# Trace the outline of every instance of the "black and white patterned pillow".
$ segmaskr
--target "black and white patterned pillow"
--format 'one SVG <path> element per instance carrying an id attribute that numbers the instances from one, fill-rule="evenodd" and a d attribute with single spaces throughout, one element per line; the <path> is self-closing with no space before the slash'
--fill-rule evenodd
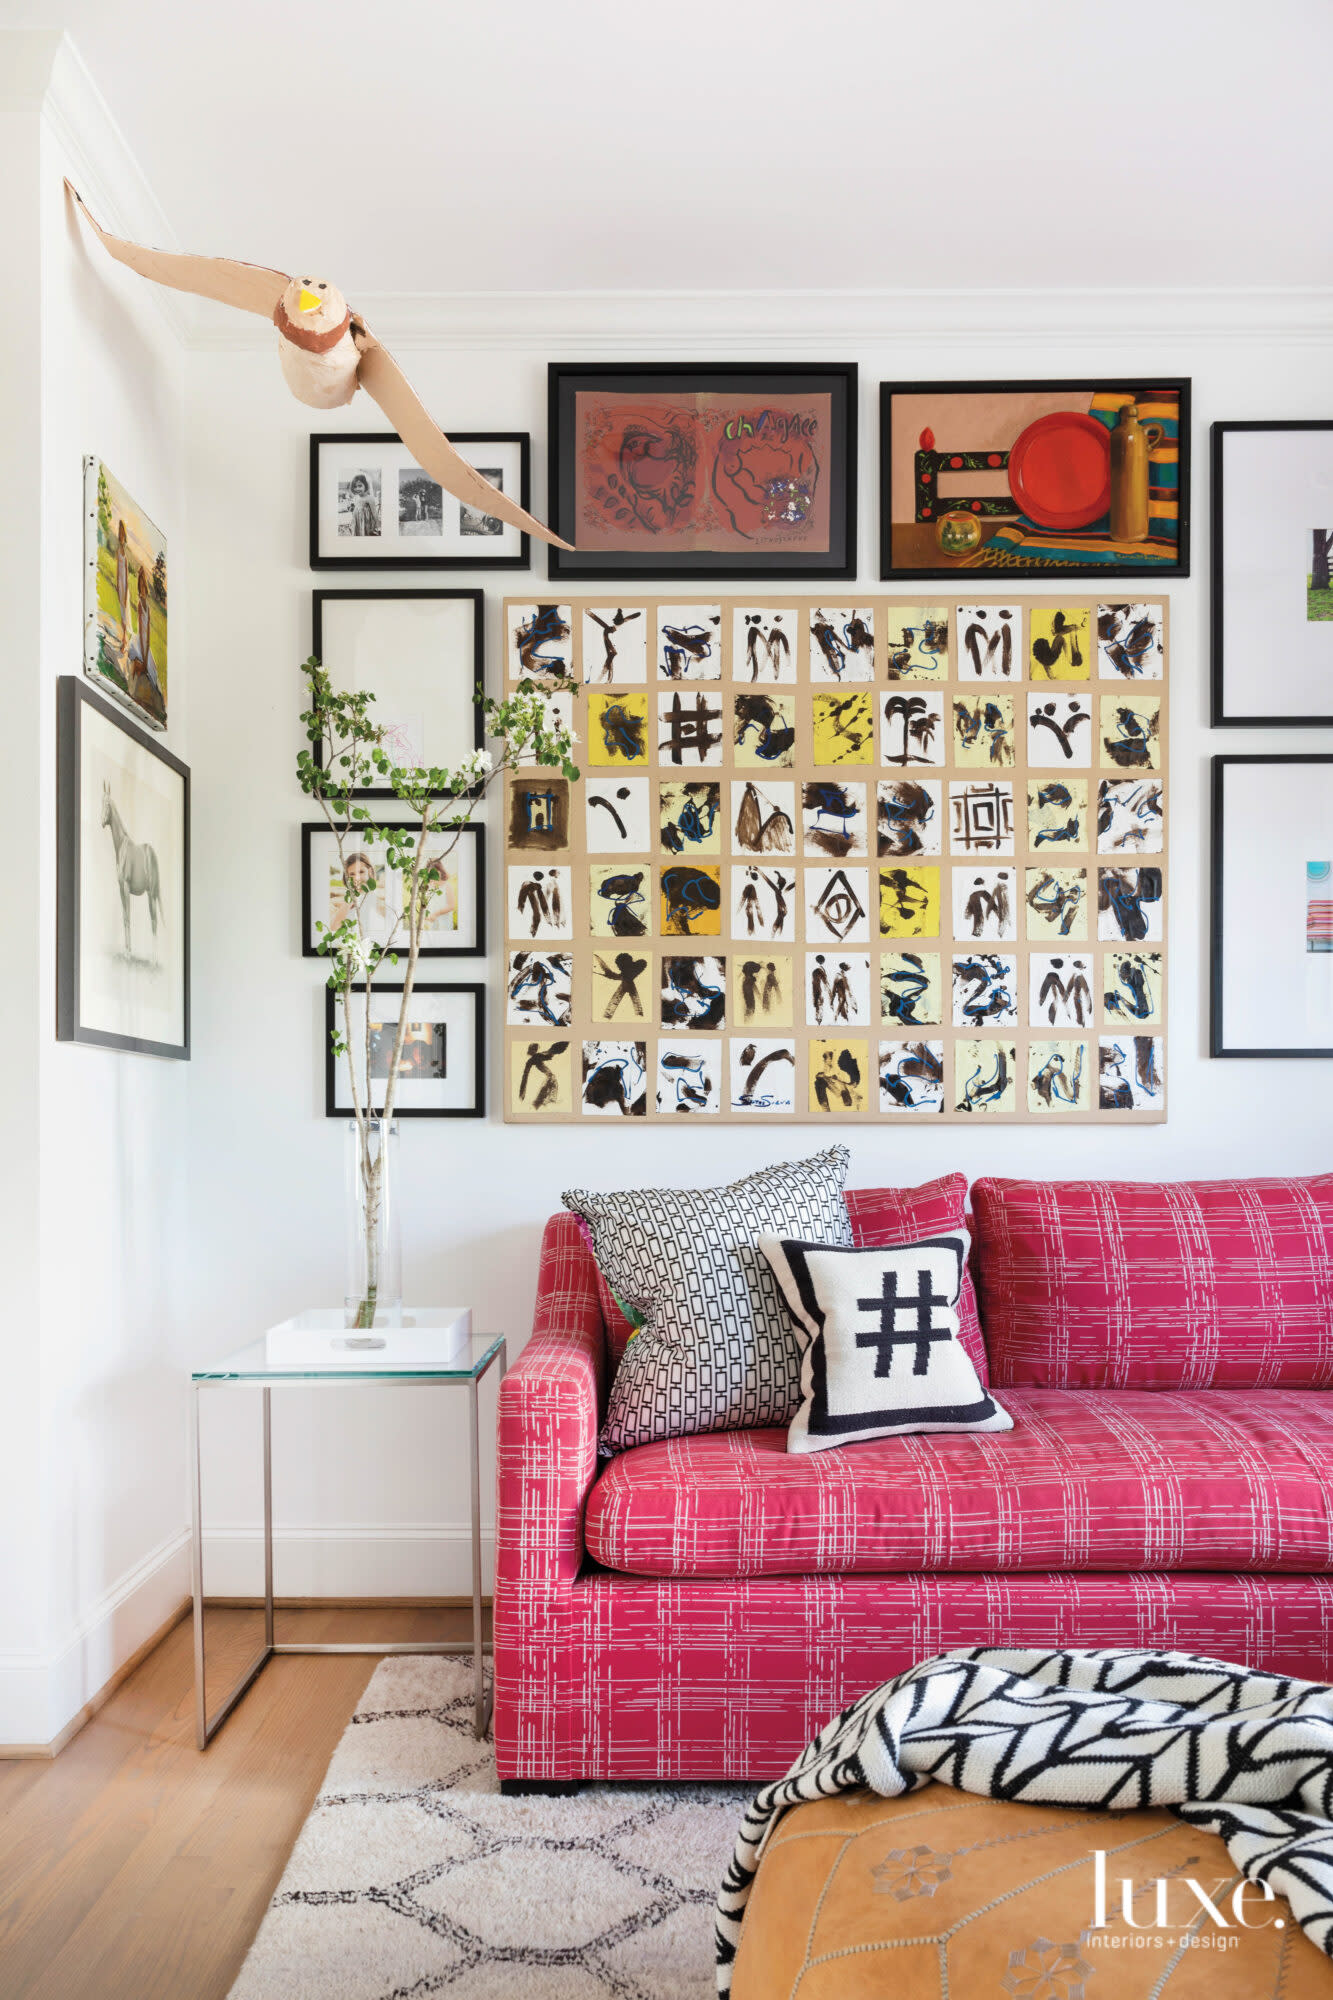
<path id="1" fill-rule="evenodd" d="M 958 1301 L 969 1247 L 968 1233 L 960 1231 L 895 1248 L 848 1249 L 763 1235 L 758 1244 L 774 1270 L 790 1310 L 807 1338 L 802 1361 L 800 1405 L 789 1428 L 788 1451 L 806 1453 L 850 1442 L 911 1432 L 1010 1429 L 1014 1421 L 980 1385 L 973 1362 L 959 1341 Z"/>
<path id="2" fill-rule="evenodd" d="M 758 1238 L 766 1233 L 846 1247 L 852 1239 L 843 1193 L 850 1155 L 839 1145 L 807 1160 L 770 1167 L 728 1186 L 702 1190 L 652 1189 L 613 1193 L 570 1190 L 563 1203 L 588 1224 L 597 1261 L 614 1296 L 644 1314 L 641 1331 L 631 1340 L 613 1382 L 601 1442 L 606 1453 L 676 1436 L 789 1422 L 800 1398 L 800 1342 Z"/>

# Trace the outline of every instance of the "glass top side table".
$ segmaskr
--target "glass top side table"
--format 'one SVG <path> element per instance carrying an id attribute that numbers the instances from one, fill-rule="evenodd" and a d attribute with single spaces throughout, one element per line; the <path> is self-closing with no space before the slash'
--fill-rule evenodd
<path id="1" fill-rule="evenodd" d="M 508 1355 L 504 1336 L 460 1332 L 447 1315 L 408 1309 L 403 1326 L 410 1329 L 411 1360 L 394 1361 L 396 1327 L 370 1337 L 348 1333 L 345 1359 L 288 1364 L 271 1362 L 262 1337 L 217 1362 L 192 1369 L 189 1409 L 196 1737 L 202 1751 L 272 1656 L 285 1654 L 472 1654 L 475 1736 L 482 1739 L 489 1725 L 493 1697 L 484 1685 L 482 1625 L 482 1590 L 478 1388 L 483 1376 L 497 1363 L 502 1380 Z M 340 1387 L 453 1387 L 467 1391 L 472 1549 L 472 1635 L 469 1641 L 277 1643 L 274 1634 L 272 1475 L 272 1389 Z M 261 1394 L 262 1424 L 264 1555 L 264 1640 L 260 1651 L 210 1716 L 207 1703 L 204 1641 L 203 1528 L 199 1414 L 200 1392 L 206 1388 L 257 1389 Z M 328 1314 L 330 1325 L 342 1326 L 342 1313 Z"/>

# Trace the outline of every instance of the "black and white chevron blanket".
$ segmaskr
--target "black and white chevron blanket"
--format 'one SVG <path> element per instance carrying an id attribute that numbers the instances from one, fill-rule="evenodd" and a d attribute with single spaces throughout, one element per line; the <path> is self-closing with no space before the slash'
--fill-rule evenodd
<path id="1" fill-rule="evenodd" d="M 1222 1837 L 1237 1868 L 1286 1899 L 1311 1941 L 1333 1958 L 1333 1687 L 1254 1671 L 1192 1654 L 1125 1649 L 1040 1651 L 984 1648 L 951 1653 L 920 1664 L 858 1700 L 820 1733 L 783 1779 L 760 1790 L 747 1812 L 717 1903 L 717 1986 L 726 1997 L 748 1897 L 765 1844 L 787 1808 L 862 1788 L 891 1798 L 939 1779 L 970 1792 L 1012 1801 L 1116 1809 L 1170 1807 L 1188 1822 Z"/>

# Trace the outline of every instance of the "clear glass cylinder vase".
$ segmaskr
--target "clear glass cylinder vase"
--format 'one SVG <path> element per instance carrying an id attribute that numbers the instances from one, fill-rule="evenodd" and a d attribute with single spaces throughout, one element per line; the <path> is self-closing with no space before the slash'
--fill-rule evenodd
<path id="1" fill-rule="evenodd" d="M 347 1176 L 345 1323 L 350 1329 L 400 1325 L 402 1320 L 402 1262 L 398 1207 L 398 1125 L 373 1116 L 360 1125 L 354 1120 L 347 1125 Z"/>

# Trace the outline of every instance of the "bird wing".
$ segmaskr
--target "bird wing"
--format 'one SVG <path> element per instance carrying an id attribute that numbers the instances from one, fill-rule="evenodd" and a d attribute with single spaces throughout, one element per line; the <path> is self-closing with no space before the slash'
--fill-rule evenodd
<path id="1" fill-rule="evenodd" d="M 361 322 L 353 318 L 353 334 L 360 356 L 358 381 L 384 413 L 419 465 L 458 500 L 564 550 L 572 547 L 489 482 L 458 453 L 431 416 L 392 357 Z"/>
<path id="2" fill-rule="evenodd" d="M 287 274 L 256 265 L 226 259 L 160 251 L 113 236 L 98 223 L 68 179 L 64 185 L 110 255 L 149 280 L 180 291 L 203 296 L 271 319 L 289 281 Z"/>

